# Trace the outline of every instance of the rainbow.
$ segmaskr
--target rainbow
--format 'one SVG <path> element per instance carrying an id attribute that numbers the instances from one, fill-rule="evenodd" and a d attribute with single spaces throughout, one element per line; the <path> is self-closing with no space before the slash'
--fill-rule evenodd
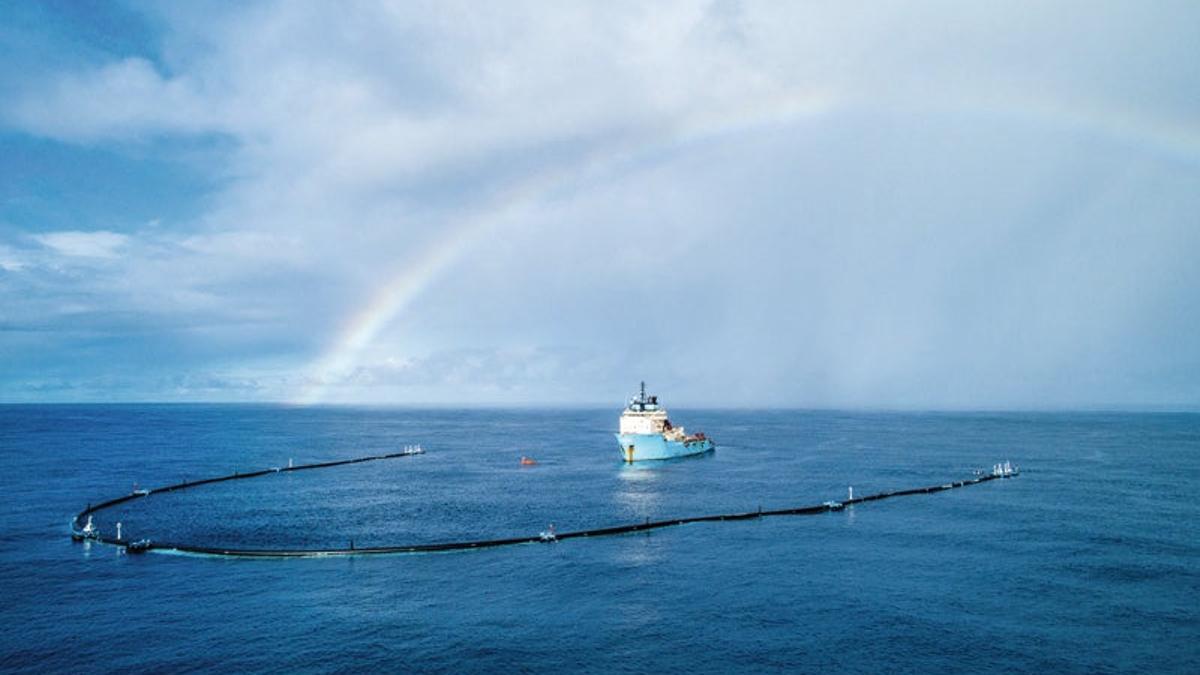
<path id="1" fill-rule="evenodd" d="M 352 372 L 375 339 L 441 275 L 485 237 L 488 230 L 523 217 L 557 191 L 569 187 L 571 177 L 604 175 L 637 159 L 706 140 L 742 134 L 773 125 L 783 125 L 832 110 L 837 102 L 843 108 L 856 106 L 854 101 L 824 94 L 802 96 L 786 95 L 765 105 L 760 101 L 731 115 L 710 116 L 667 137 L 630 152 L 624 151 L 591 157 L 574 171 L 555 170 L 536 174 L 503 193 L 488 208 L 451 227 L 410 266 L 386 282 L 341 328 L 331 346 L 310 366 L 301 391 L 292 402 L 306 406 L 323 402 L 330 386 Z M 1170 158 L 1200 164 L 1200 130 L 1193 126 L 1141 118 L 1127 111 L 1094 109 L 1052 100 L 1022 100 L 1012 97 L 998 97 L 992 101 L 946 101 L 905 109 L 911 112 L 941 113 L 1017 122 L 1081 132 L 1127 144 Z"/>
<path id="2" fill-rule="evenodd" d="M 408 267 L 392 278 L 373 295 L 369 302 L 348 320 L 339 332 L 332 348 L 320 357 L 311 368 L 303 390 L 292 402 L 297 405 L 309 405 L 321 403 L 331 383 L 355 369 L 364 352 L 374 341 L 381 331 L 417 299 L 425 289 L 485 236 L 489 229 L 525 213 L 534 203 L 534 198 L 539 192 L 543 179 L 528 181 L 509 191 L 498 204 L 493 204 L 486 214 L 477 215 L 451 226 Z"/>
<path id="3" fill-rule="evenodd" d="M 1113 107 L 1101 108 L 1061 99 L 998 96 L 990 101 L 971 100 L 948 101 L 930 110 L 976 118 L 1010 121 L 1083 134 L 1128 146 L 1163 158 L 1200 165 L 1200 127 L 1164 118 L 1151 118 L 1134 109 Z"/>
<path id="4" fill-rule="evenodd" d="M 371 344 L 385 326 L 413 302 L 439 273 L 455 261 L 472 242 L 473 227 L 453 228 L 450 236 L 446 236 L 429 248 L 421 258 L 378 290 L 368 303 L 345 324 L 335 342 L 335 347 L 322 356 L 313 367 L 305 390 L 294 400 L 295 404 L 308 405 L 320 402 L 331 379 L 348 372 L 356 365 L 361 355 Z"/>

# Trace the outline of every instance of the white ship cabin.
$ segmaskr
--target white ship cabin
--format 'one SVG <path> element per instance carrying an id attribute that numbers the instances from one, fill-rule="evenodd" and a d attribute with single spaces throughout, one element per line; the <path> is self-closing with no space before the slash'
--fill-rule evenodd
<path id="1" fill-rule="evenodd" d="M 685 435 L 682 427 L 674 427 L 668 419 L 667 411 L 658 404 L 657 396 L 648 396 L 645 392 L 644 381 L 639 394 L 631 398 L 620 419 L 619 432 L 623 434 L 662 434 L 670 438 L 681 438 Z"/>

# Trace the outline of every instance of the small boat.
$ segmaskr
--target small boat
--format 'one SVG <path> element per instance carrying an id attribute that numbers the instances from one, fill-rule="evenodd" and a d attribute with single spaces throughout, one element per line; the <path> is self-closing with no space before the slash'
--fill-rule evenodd
<path id="1" fill-rule="evenodd" d="M 554 525 L 550 524 L 547 530 L 539 533 L 539 541 L 549 543 L 557 541 Z"/>
<path id="2" fill-rule="evenodd" d="M 521 466 L 534 466 L 538 464 L 538 463 L 534 458 L 526 456 L 521 456 L 520 461 Z"/>
<path id="3" fill-rule="evenodd" d="M 141 539 L 130 543 L 125 546 L 126 553 L 140 554 L 150 550 L 152 545 L 150 539 Z"/>
<path id="4" fill-rule="evenodd" d="M 72 539 L 76 541 L 82 541 L 86 539 L 98 539 L 99 535 L 99 531 L 94 525 L 92 515 L 88 514 L 87 522 L 81 530 L 72 532 Z"/>
<path id="5" fill-rule="evenodd" d="M 824 506 L 828 507 L 829 510 L 840 510 L 844 508 L 844 504 L 841 502 L 830 500 L 823 503 Z"/>
<path id="6" fill-rule="evenodd" d="M 1010 461 L 1006 460 L 1005 462 L 993 464 L 991 475 L 995 477 L 1005 478 L 1014 476 L 1019 474 L 1019 468 L 1012 465 Z"/>

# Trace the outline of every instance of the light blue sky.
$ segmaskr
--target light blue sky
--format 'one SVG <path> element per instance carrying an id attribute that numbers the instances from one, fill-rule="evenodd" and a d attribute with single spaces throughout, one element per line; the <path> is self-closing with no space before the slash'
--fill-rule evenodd
<path id="1" fill-rule="evenodd" d="M 929 408 L 1198 407 L 1200 392 L 1200 6 L 1193 2 L 549 3 L 168 3 L 97 6 L 64 2 L 0 4 L 0 401 L 223 400 L 448 404 L 619 403 L 643 378 L 671 404 Z"/>

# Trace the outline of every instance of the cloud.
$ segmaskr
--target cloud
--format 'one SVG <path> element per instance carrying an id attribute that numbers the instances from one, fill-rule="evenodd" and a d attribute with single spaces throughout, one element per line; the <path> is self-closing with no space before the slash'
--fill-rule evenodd
<path id="1" fill-rule="evenodd" d="M 98 141 L 176 132 L 199 133 L 219 130 L 219 108 L 211 107 L 189 80 L 164 78 L 156 70 L 153 64 L 143 58 L 127 58 L 84 71 L 59 75 L 34 94 L 16 100 L 6 112 L 11 123 L 37 134 L 73 141 Z"/>
<path id="2" fill-rule="evenodd" d="M 112 259 L 117 257 L 129 240 L 128 236 L 114 232 L 104 231 L 83 232 L 79 231 L 63 231 L 40 234 L 33 237 L 36 241 L 62 255 L 68 257 Z"/>
<path id="3" fill-rule="evenodd" d="M 615 359 L 596 355 L 585 350 L 559 345 L 496 349 L 474 347 L 439 350 L 417 357 L 390 357 L 378 362 L 359 363 L 352 371 L 327 375 L 320 383 L 306 382 L 310 386 L 318 383 L 326 393 L 326 400 L 348 402 L 370 400 L 409 403 L 543 403 L 551 401 L 561 404 L 595 403 L 591 387 L 605 387 L 621 392 L 634 385 L 618 377 L 622 364 Z"/>
<path id="4" fill-rule="evenodd" d="M 10 247 L 0 244 L 0 270 L 8 272 L 18 272 L 24 269 L 27 265 L 27 263 L 22 255 Z"/>
<path id="5" fill-rule="evenodd" d="M 678 2 L 487 6 L 447 3 L 421 7 L 382 2 L 339 6 L 287 3 L 151 7 L 162 46 L 160 54 L 116 55 L 23 83 L 0 109 L 10 129 L 130 157 L 216 136 L 227 150 L 200 170 L 222 180 L 193 219 L 140 227 L 110 213 L 73 231 L 31 235 L 45 250 L 0 248 L 0 267 L 25 279 L 0 289 L 9 321 L 55 325 L 55 317 L 128 317 L 103 326 L 113 334 L 158 331 L 157 350 L 190 354 L 218 376 L 200 388 L 261 397 L 318 383 L 337 399 L 526 398 L 536 391 L 596 401 L 642 377 L 680 384 L 680 396 L 701 403 L 736 398 L 795 404 L 1010 404 L 1118 398 L 1138 381 L 1146 399 L 1187 398 L 1195 388 L 1153 386 L 1165 362 L 1200 369 L 1195 349 L 1168 339 L 1198 319 L 1187 299 L 1200 283 L 1178 251 L 1196 250 L 1195 183 L 1200 151 L 1193 68 L 1195 8 L 1030 3 L 1019 7 L 890 2 L 872 6 Z M 373 338 L 346 359 L 329 358 L 349 330 L 376 306 L 404 310 L 368 318 Z M 377 302 L 380 291 L 412 271 L 428 270 L 404 302 Z M 340 372 L 326 374 L 312 364 L 346 361 Z M 112 362 L 139 357 L 114 350 Z"/>

